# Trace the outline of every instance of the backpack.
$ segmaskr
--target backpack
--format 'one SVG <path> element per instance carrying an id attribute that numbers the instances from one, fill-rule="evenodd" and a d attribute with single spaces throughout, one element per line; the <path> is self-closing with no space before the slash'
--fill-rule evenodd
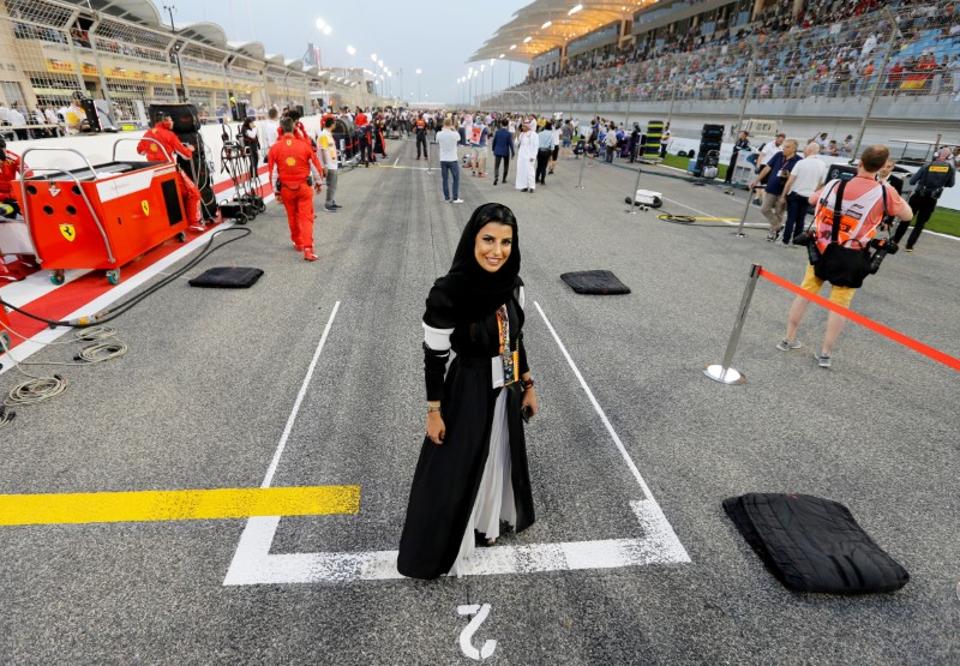
<path id="1" fill-rule="evenodd" d="M 843 192 L 848 181 L 841 179 L 821 198 L 815 214 L 814 229 L 818 230 L 822 226 L 830 225 L 831 231 L 828 245 L 819 257 L 811 256 L 815 274 L 819 279 L 828 281 L 835 286 L 857 288 L 861 287 L 865 277 L 871 273 L 870 267 L 871 257 L 869 246 L 858 242 L 859 248 L 846 247 L 843 243 L 851 239 L 840 240 L 841 229 L 849 230 L 859 226 L 859 221 L 844 214 L 843 205 Z M 886 189 L 881 184 L 884 218 L 887 214 Z M 832 191 L 836 192 L 834 206 L 830 208 L 824 205 Z"/>

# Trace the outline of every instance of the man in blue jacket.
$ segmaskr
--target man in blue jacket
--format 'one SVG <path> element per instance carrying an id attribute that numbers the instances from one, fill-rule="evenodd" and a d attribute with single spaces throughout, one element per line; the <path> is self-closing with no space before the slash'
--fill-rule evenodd
<path id="1" fill-rule="evenodd" d="M 501 160 L 503 161 L 503 182 L 507 182 L 507 178 L 510 160 L 514 152 L 512 137 L 508 129 L 509 121 L 504 117 L 500 122 L 500 127 L 495 134 L 493 140 L 492 147 L 495 158 L 494 179 L 493 185 L 498 185 L 499 172 Z"/>

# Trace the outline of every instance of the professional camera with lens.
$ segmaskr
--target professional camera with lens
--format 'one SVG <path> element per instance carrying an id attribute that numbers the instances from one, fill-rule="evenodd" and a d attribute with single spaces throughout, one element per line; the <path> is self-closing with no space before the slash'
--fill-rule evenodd
<path id="1" fill-rule="evenodd" d="M 897 243 L 890 239 L 884 240 L 873 238 L 867 246 L 875 250 L 870 260 L 869 271 L 870 274 L 876 274 L 886 256 L 896 254 L 899 248 Z"/>

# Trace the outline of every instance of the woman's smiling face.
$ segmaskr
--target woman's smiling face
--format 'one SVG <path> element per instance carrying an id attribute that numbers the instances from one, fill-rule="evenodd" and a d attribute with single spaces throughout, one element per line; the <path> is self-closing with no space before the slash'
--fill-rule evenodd
<path id="1" fill-rule="evenodd" d="M 488 223 L 481 228 L 476 237 L 474 254 L 477 262 L 484 270 L 493 273 L 498 271 L 506 262 L 510 255 L 513 242 L 513 230 L 510 225 L 495 221 Z"/>

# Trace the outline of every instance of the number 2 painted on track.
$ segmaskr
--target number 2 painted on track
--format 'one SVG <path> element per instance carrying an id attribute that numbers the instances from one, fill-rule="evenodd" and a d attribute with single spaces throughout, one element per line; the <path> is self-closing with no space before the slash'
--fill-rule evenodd
<path id="1" fill-rule="evenodd" d="M 470 605 L 462 605 L 457 608 L 458 614 L 462 616 L 473 616 L 470 622 L 461 632 L 459 638 L 460 648 L 464 655 L 473 660 L 478 661 L 485 660 L 493 654 L 497 645 L 497 640 L 487 639 L 479 650 L 474 646 L 472 640 L 474 635 L 489 615 L 491 608 L 490 604 L 472 604 Z"/>

